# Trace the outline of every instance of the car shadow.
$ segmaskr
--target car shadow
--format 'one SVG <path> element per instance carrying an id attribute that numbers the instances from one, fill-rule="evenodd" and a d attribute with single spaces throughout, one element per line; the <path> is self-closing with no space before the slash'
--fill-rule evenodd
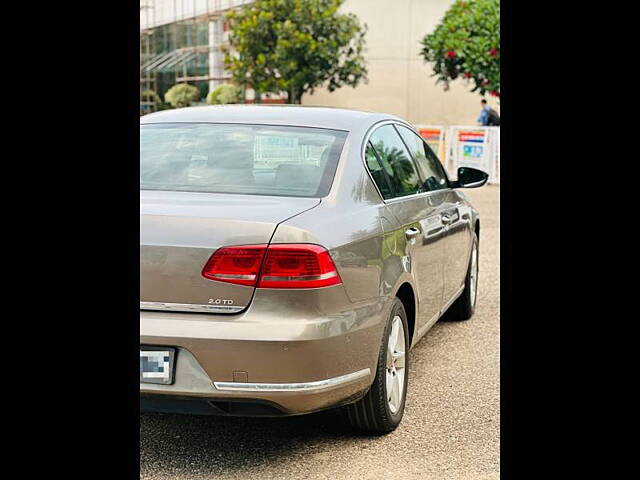
<path id="1" fill-rule="evenodd" d="M 254 418 L 145 413 L 140 413 L 140 468 L 142 476 L 147 471 L 161 470 L 165 474 L 218 474 L 231 473 L 272 462 L 280 457 L 291 457 L 297 449 L 322 448 L 327 445 L 335 447 L 336 443 L 347 442 L 356 436 L 338 410 L 328 410 L 308 415 L 282 418 Z"/>

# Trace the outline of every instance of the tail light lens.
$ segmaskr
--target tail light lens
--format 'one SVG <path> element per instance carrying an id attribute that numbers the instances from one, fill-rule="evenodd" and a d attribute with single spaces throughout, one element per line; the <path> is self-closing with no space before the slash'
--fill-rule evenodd
<path id="1" fill-rule="evenodd" d="M 224 247 L 214 253 L 203 269 L 203 277 L 219 281 L 263 288 L 317 288 L 340 284 L 341 279 L 327 250 L 320 246 L 312 244 L 277 244 L 268 246 L 262 245 L 230 247 Z"/>
<path id="2" fill-rule="evenodd" d="M 259 288 L 315 288 L 335 285 L 341 283 L 341 279 L 327 250 L 320 246 L 311 244 L 277 244 L 268 246 L 266 257 L 258 285 Z"/>
<path id="3" fill-rule="evenodd" d="M 235 284 L 251 286 L 255 286 L 267 247 L 266 245 L 253 245 L 249 246 L 227 247 L 218 249 L 211 257 L 204 268 L 202 274 L 205 278 Z"/>

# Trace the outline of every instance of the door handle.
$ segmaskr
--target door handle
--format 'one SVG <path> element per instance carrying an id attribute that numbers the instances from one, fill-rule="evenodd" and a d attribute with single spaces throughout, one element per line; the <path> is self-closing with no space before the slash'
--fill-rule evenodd
<path id="1" fill-rule="evenodd" d="M 452 222 L 451 221 L 452 218 L 448 215 L 442 215 L 441 218 L 441 222 L 445 225 L 447 225 Z"/>
<path id="2" fill-rule="evenodd" d="M 409 240 L 410 240 L 414 239 L 417 235 L 421 233 L 420 230 L 414 227 L 411 227 L 405 231 L 406 238 Z"/>

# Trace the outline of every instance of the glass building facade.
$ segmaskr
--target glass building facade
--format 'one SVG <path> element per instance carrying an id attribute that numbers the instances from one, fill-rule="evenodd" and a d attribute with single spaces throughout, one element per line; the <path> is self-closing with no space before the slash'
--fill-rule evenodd
<path id="1" fill-rule="evenodd" d="M 140 115 L 162 109 L 162 101 L 167 90 L 176 83 L 188 83 L 196 86 L 200 91 L 201 101 L 204 101 L 208 92 L 231 77 L 224 71 L 222 48 L 227 39 L 224 13 L 228 10 L 251 2 L 247 0 L 140 0 Z"/>

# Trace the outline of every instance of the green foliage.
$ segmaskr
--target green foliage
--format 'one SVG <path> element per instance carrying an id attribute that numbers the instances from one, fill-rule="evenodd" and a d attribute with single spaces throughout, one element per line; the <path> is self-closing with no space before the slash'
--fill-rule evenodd
<path id="1" fill-rule="evenodd" d="M 363 53 L 365 42 L 366 25 L 362 26 L 355 15 L 337 13 L 344 0 L 257 0 L 251 4 L 227 14 L 231 29 L 229 41 L 233 50 L 225 53 L 225 62 L 236 83 L 243 86 L 252 86 L 259 96 L 264 93 L 288 92 L 290 103 L 299 103 L 304 92 L 313 93 L 314 89 L 326 83 L 328 90 L 333 91 L 345 85 L 353 87 L 366 80 L 367 73 Z"/>
<path id="2" fill-rule="evenodd" d="M 474 83 L 473 91 L 478 91 L 482 96 L 487 92 L 495 96 L 500 97 L 500 0 L 456 0 L 434 32 L 425 36 L 421 43 L 423 47 L 421 53 L 425 60 L 434 64 L 434 74 L 445 86 L 445 90 L 449 88 L 449 82 L 461 77 Z"/>
<path id="3" fill-rule="evenodd" d="M 165 101 L 175 108 L 186 107 L 199 100 L 200 96 L 200 91 L 197 87 L 187 84 L 175 84 L 165 93 Z"/>
<path id="4" fill-rule="evenodd" d="M 229 84 L 222 84 L 208 94 L 206 101 L 209 105 L 239 103 L 242 97 L 243 89 L 237 86 Z"/>

